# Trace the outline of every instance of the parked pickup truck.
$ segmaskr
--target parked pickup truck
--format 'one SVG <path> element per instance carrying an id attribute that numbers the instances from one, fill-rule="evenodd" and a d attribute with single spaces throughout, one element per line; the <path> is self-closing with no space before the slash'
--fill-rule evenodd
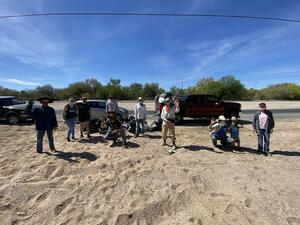
<path id="1" fill-rule="evenodd" d="M 178 119 L 183 121 L 184 117 L 197 118 L 210 118 L 214 117 L 216 118 L 220 115 L 224 115 L 227 119 L 233 116 L 240 117 L 241 108 L 241 104 L 233 102 L 224 101 L 212 95 L 200 94 L 195 94 L 193 95 L 185 95 L 179 97 L 179 103 L 180 111 L 178 114 Z"/>
<path id="2" fill-rule="evenodd" d="M 17 124 L 22 120 L 32 119 L 32 118 L 26 111 L 27 104 L 24 102 L 18 99 L 13 96 L 0 96 L 0 119 L 2 120 L 6 120 L 9 124 L 13 125 Z"/>

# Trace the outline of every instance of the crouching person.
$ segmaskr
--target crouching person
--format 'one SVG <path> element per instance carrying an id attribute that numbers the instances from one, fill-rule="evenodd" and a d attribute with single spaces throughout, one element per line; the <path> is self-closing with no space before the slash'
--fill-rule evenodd
<path id="1" fill-rule="evenodd" d="M 217 145 L 217 141 L 220 140 L 222 146 L 227 146 L 232 144 L 232 140 L 227 137 L 226 132 L 227 134 L 227 129 L 226 118 L 222 115 L 220 116 L 216 122 L 213 118 L 209 126 L 211 140 L 213 145 L 215 146 Z"/>
<path id="2" fill-rule="evenodd" d="M 123 127 L 121 122 L 120 121 L 116 119 L 116 114 L 114 113 L 109 113 L 104 123 L 108 128 L 107 132 L 104 137 L 104 140 L 112 140 L 114 145 L 119 137 L 120 139 L 121 137 L 124 147 L 127 148 L 126 135 L 125 131 L 125 127 Z"/>
<path id="3" fill-rule="evenodd" d="M 177 110 L 176 106 L 173 104 L 171 104 L 171 100 L 170 98 L 166 98 L 165 101 L 165 105 L 162 110 L 161 115 L 161 119 L 163 120 L 162 127 L 162 132 L 163 144 L 161 145 L 166 145 L 166 142 L 168 131 L 170 132 L 172 141 L 172 149 L 169 150 L 169 154 L 171 154 L 175 153 L 176 147 L 176 142 L 175 144 L 176 139 L 175 134 L 175 114 Z"/>

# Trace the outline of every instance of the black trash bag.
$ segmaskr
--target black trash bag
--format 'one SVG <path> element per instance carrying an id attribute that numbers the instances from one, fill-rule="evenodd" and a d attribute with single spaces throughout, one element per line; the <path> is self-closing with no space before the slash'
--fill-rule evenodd
<path id="1" fill-rule="evenodd" d="M 132 116 L 130 116 L 128 121 L 126 125 L 127 125 L 127 131 L 134 134 L 136 129 L 136 122 L 134 117 Z"/>
<path id="2" fill-rule="evenodd" d="M 101 120 L 99 119 L 92 119 L 89 123 L 90 134 L 91 133 L 99 133 L 99 132 L 101 128 Z"/>
<path id="3" fill-rule="evenodd" d="M 162 127 L 162 120 L 159 114 L 154 114 L 153 117 L 153 122 L 151 123 L 149 128 L 151 132 L 154 131 L 161 131 Z"/>

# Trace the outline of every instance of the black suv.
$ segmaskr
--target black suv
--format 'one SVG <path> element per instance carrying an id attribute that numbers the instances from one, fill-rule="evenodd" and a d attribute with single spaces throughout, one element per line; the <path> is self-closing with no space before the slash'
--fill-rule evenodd
<path id="1" fill-rule="evenodd" d="M 2 120 L 6 120 L 9 124 L 14 125 L 18 123 L 22 120 L 32 119 L 30 115 L 26 112 L 26 108 L 27 106 L 26 102 L 24 102 L 18 99 L 13 96 L 0 96 L 0 119 Z"/>

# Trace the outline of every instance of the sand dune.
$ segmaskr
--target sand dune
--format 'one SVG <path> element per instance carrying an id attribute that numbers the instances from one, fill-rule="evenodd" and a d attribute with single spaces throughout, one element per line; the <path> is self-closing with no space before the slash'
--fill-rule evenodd
<path id="1" fill-rule="evenodd" d="M 179 147 L 175 155 L 167 155 L 168 146 L 161 146 L 160 132 L 149 133 L 147 137 L 134 138 L 129 134 L 129 148 L 125 149 L 120 146 L 110 147 L 110 143 L 105 143 L 99 135 L 93 133 L 92 138 L 69 143 L 65 139 L 66 128 L 62 123 L 55 135 L 57 153 L 48 151 L 47 140 L 44 144 L 45 153 L 40 155 L 35 152 L 35 131 L 33 125 L 16 126 L 0 125 L 1 154 L 0 161 L 0 224 L 51 224 L 60 225 L 73 224 L 124 225 L 128 224 L 141 225 L 160 224 L 164 225 L 175 224 L 191 225 L 218 224 L 279 224 L 295 225 L 300 223 L 300 151 L 299 147 L 300 129 L 297 121 L 278 121 L 272 139 L 271 148 L 274 153 L 270 158 L 256 154 L 256 139 L 251 133 L 249 124 L 241 129 L 242 151 L 226 151 L 213 147 L 210 142 L 206 126 L 177 126 L 178 143 Z"/>

